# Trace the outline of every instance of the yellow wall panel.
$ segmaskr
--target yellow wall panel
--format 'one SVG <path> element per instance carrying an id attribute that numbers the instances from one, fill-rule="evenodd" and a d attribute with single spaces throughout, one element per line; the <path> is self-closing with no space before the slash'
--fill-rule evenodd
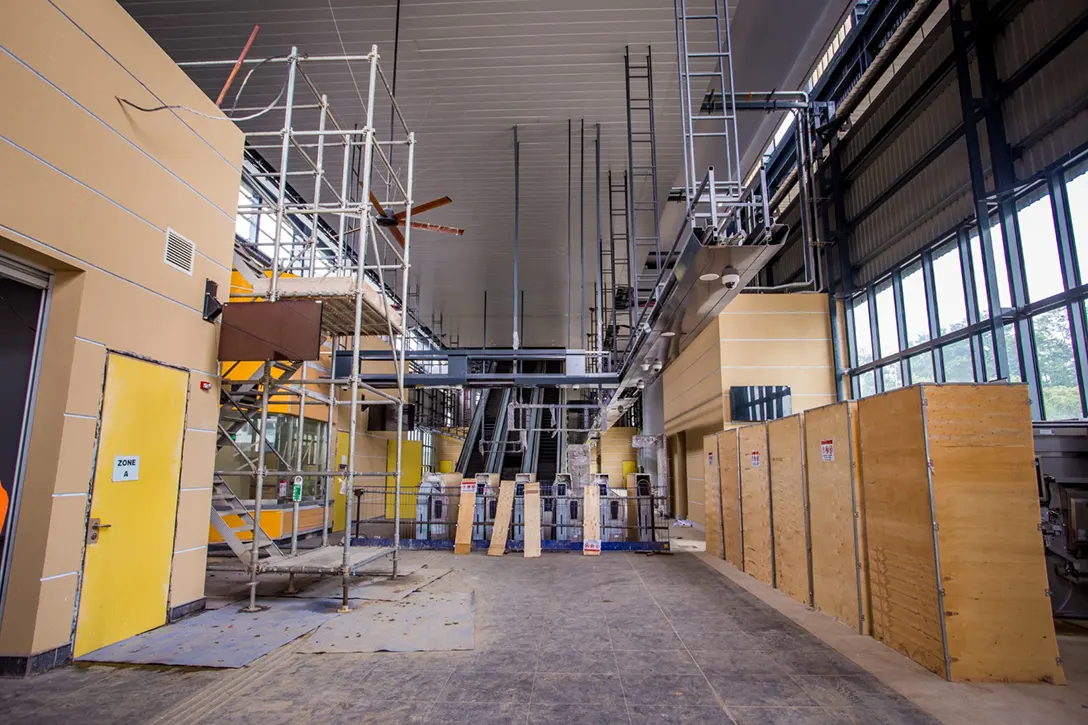
<path id="1" fill-rule="evenodd" d="M 100 412 L 102 389 L 105 369 L 106 347 L 81 340 L 77 340 L 74 349 L 72 372 L 68 389 L 68 398 L 66 408 L 67 413 L 97 418 Z"/>
<path id="2" fill-rule="evenodd" d="M 177 522 L 174 546 L 174 551 L 180 551 L 206 545 L 209 539 L 209 525 L 212 490 L 208 489 L 182 489 L 178 497 L 177 514 Z"/>
<path id="3" fill-rule="evenodd" d="M 173 608 L 200 599 L 204 596 L 204 590 L 206 571 L 207 547 L 175 553 L 172 558 L 172 565 L 169 598 L 169 607 Z"/>
<path id="4" fill-rule="evenodd" d="M 97 419 L 67 416 L 63 417 L 63 430 L 60 449 L 57 461 L 55 493 L 62 494 L 80 493 L 85 494 L 89 491 L 93 467 L 97 430 Z"/>
<path id="5" fill-rule="evenodd" d="M 86 498 L 82 496 L 61 496 L 53 498 L 53 504 L 49 522 L 49 537 L 47 543 L 43 577 L 47 577 L 79 571 L 82 565 L 86 510 Z"/>
<path id="6" fill-rule="evenodd" d="M 33 640 L 29 650 L 36 653 L 50 650 L 69 643 L 75 609 L 79 576 L 70 575 L 47 580 L 41 583 L 41 595 L 33 626 L 26 629 L 33 634 Z"/>

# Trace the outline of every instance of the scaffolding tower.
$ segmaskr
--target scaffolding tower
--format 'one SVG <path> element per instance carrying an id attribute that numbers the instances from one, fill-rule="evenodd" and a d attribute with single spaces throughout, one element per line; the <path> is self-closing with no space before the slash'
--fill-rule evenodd
<path id="1" fill-rule="evenodd" d="M 396 577 L 400 545 L 402 463 L 406 394 L 404 383 L 409 317 L 402 304 L 408 297 L 415 136 L 403 118 L 379 62 L 377 45 L 367 55 L 307 56 L 294 47 L 288 56 L 243 61 L 248 70 L 237 94 L 255 73 L 286 72 L 279 94 L 268 106 L 232 109 L 232 118 L 244 132 L 247 149 L 279 159 L 260 168 L 245 166 L 244 176 L 256 195 L 239 206 L 239 216 L 273 224 L 271 240 L 248 251 L 246 258 L 264 267 L 252 281 L 251 300 L 311 299 L 322 302 L 322 336 L 329 363 L 326 374 L 313 374 L 314 364 L 300 361 L 264 361 L 258 372 L 245 381 L 229 380 L 229 370 L 223 374 L 220 444 L 234 447 L 239 470 L 216 470 L 213 490 L 222 510 L 212 507 L 212 523 L 249 572 L 249 611 L 257 611 L 257 580 L 261 573 L 280 573 L 297 574 L 340 575 L 342 584 L 342 611 L 348 611 L 350 577 L 364 565 L 390 554 Z M 304 477 L 318 479 L 324 502 L 321 546 L 298 550 L 298 495 L 294 495 L 290 552 L 284 552 L 260 529 L 264 491 L 270 481 L 288 479 L 301 488 Z M 394 502 L 394 546 L 380 549 L 351 545 L 355 480 L 376 477 L 392 479 Z M 356 449 L 361 412 L 374 406 L 392 406 L 396 422 L 395 471 L 358 471 Z M 350 128 L 335 112 L 313 81 L 315 67 L 339 63 L 364 70 L 370 81 L 359 95 L 365 125 Z M 388 338 L 396 371 L 396 389 L 381 390 L 360 380 L 360 338 L 375 335 Z M 304 468 L 302 438 L 307 401 L 328 407 L 328 439 L 324 464 Z M 269 440 L 269 408 L 296 410 L 299 422 L 294 451 L 281 451 Z M 343 495 L 344 535 L 338 546 L 329 541 L 329 502 L 336 484 Z M 255 477 L 255 500 L 250 513 L 222 481 L 229 476 Z M 336 453 L 339 408 L 349 408 L 347 461 L 338 465 Z M 332 362 L 337 349 L 353 351 L 349 377 L 336 378 Z M 237 427 L 250 429 L 256 439 L 255 460 L 235 440 Z M 239 60 L 181 63 L 194 71 L 238 64 Z M 266 114 L 282 113 L 282 126 L 270 131 Z M 237 528 L 225 522 L 226 513 L 238 514 L 244 524 Z M 293 191 L 312 180 L 309 199 Z M 399 282 L 401 311 L 390 301 Z M 250 527 L 253 539 L 243 544 L 238 534 Z M 399 145 L 408 149 L 393 162 L 394 151 Z M 388 118 L 390 127 L 378 129 L 380 118 Z"/>

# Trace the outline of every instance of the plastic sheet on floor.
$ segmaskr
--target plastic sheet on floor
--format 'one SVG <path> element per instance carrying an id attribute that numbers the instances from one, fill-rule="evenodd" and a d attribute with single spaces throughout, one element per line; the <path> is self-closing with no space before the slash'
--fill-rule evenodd
<path id="1" fill-rule="evenodd" d="M 265 608 L 255 613 L 242 612 L 245 601 L 200 614 L 141 634 L 81 656 L 76 661 L 224 668 L 241 667 L 313 630 L 336 616 L 338 601 L 326 599 L 257 599 L 257 605 Z"/>
<path id="2" fill-rule="evenodd" d="M 456 592 L 416 592 L 399 601 L 372 601 L 362 605 L 353 612 L 324 623 L 300 647 L 300 652 L 321 653 L 398 652 L 471 650 L 475 647 L 475 594 Z"/>

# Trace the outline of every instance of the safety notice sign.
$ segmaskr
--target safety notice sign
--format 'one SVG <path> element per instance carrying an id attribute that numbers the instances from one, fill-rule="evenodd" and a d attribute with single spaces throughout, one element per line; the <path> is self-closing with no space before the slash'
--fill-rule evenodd
<path id="1" fill-rule="evenodd" d="M 831 438 L 827 440 L 822 440 L 820 444 L 821 456 L 822 461 L 826 462 L 830 462 L 834 461 L 834 442 Z"/>
<path id="2" fill-rule="evenodd" d="M 583 543 L 583 551 L 588 552 L 601 552 L 601 539 L 585 539 Z"/>
<path id="3" fill-rule="evenodd" d="M 756 468 L 760 467 L 761 460 L 761 456 L 759 451 L 752 451 L 750 455 L 751 467 Z"/>
<path id="4" fill-rule="evenodd" d="M 139 479 L 140 456 L 115 456 L 113 467 L 112 482 L 135 481 Z"/>
<path id="5" fill-rule="evenodd" d="M 473 481 L 463 481 L 461 484 L 461 494 L 471 493 L 475 493 L 477 489 L 477 484 Z"/>

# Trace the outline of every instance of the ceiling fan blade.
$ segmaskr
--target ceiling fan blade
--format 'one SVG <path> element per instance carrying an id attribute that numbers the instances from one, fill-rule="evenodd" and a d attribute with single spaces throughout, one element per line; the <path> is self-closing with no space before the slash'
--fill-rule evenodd
<path id="1" fill-rule="evenodd" d="M 403 249 L 406 243 L 403 235 L 401 231 L 396 227 L 386 227 L 402 248 Z"/>
<path id="2" fill-rule="evenodd" d="M 411 222 L 410 226 L 417 229 L 433 231 L 457 235 L 459 236 L 464 234 L 466 230 L 458 228 L 442 225 L 423 222 Z"/>
<path id="3" fill-rule="evenodd" d="M 388 217 L 388 216 L 375 194 L 372 190 L 369 195 L 372 203 L 382 217 Z M 362 184 L 360 181 L 360 187 Z"/>
<path id="4" fill-rule="evenodd" d="M 413 216 L 430 210 L 436 208 L 452 203 L 452 199 L 447 196 L 439 198 L 415 206 L 410 210 Z M 407 212 L 401 211 L 394 216 L 399 220 L 403 220 Z"/>

